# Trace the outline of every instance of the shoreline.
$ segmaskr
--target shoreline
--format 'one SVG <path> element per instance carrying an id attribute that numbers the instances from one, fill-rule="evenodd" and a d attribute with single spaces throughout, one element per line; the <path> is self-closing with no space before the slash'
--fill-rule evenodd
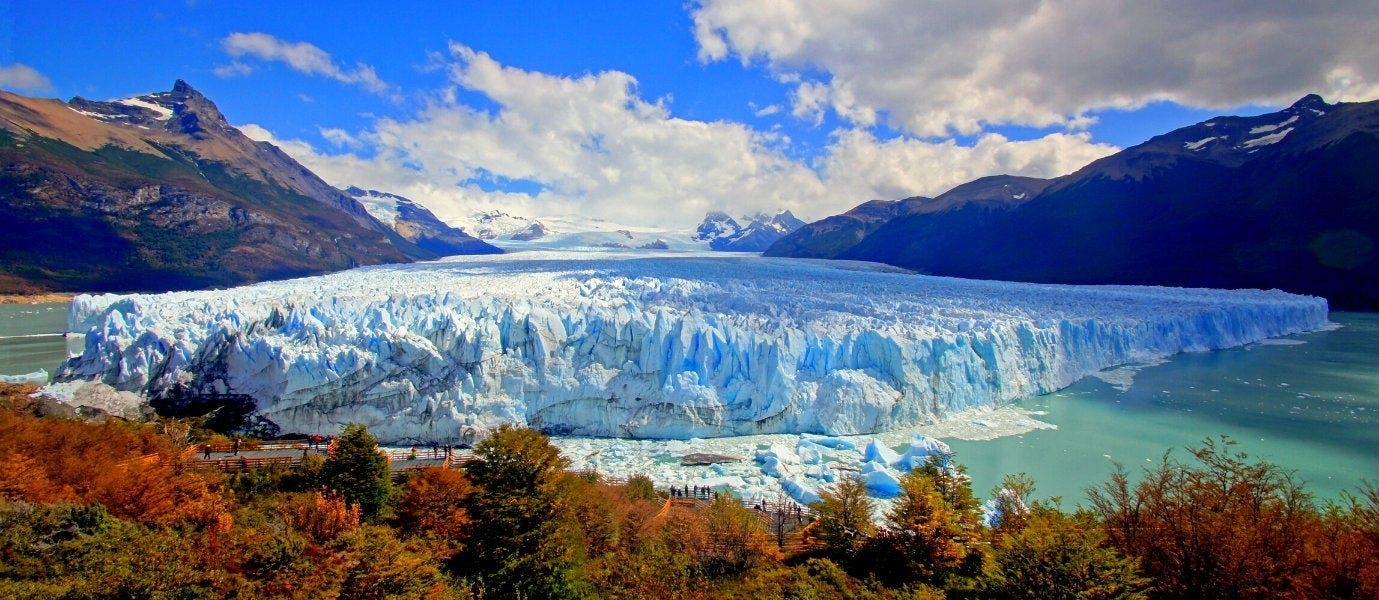
<path id="1" fill-rule="evenodd" d="M 73 292 L 42 292 L 44 293 L 22 294 L 0 294 L 0 304 L 27 304 L 60 303 L 69 302 L 78 294 Z"/>

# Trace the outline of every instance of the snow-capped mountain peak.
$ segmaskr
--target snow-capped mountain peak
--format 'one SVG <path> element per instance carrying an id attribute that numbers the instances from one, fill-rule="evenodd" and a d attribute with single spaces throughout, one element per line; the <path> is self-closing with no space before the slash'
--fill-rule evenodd
<path id="1" fill-rule="evenodd" d="M 742 226 L 739 221 L 720 211 L 709 212 L 696 229 L 696 239 L 708 242 L 711 249 L 726 251 L 746 251 L 759 252 L 764 250 L 778 239 L 802 227 L 805 223 L 796 217 L 788 210 L 773 215 L 758 213 L 741 218 L 748 224 Z"/>

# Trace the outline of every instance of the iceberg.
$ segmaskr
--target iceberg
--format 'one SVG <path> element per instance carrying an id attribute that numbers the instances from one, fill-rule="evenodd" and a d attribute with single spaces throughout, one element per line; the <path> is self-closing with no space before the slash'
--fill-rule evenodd
<path id="1" fill-rule="evenodd" d="M 96 381 L 153 398 L 175 389 L 203 394 L 240 394 L 253 398 L 260 416 L 287 432 L 331 434 L 346 422 L 362 422 L 385 443 L 473 443 L 501 424 L 526 425 L 551 433 L 600 437 L 686 439 L 774 433 L 811 433 L 819 446 L 838 444 L 834 436 L 867 434 L 936 421 L 961 410 L 1000 405 L 1055 390 L 1102 369 L 1179 353 L 1231 347 L 1328 326 L 1326 300 L 1276 291 L 1020 284 L 923 276 L 878 264 L 693 253 L 531 251 L 489 256 L 461 256 L 423 263 L 366 267 L 340 273 L 219 290 L 143 295 L 80 295 L 70 305 L 69 330 L 85 333 L 85 348 L 59 368 L 55 382 Z"/>
<path id="2" fill-rule="evenodd" d="M 896 460 L 891 462 L 892 466 L 905 472 L 910 472 L 924 465 L 930 456 L 934 456 L 945 462 L 953 453 L 951 449 L 946 443 L 917 433 L 913 436 L 907 451 Z"/>

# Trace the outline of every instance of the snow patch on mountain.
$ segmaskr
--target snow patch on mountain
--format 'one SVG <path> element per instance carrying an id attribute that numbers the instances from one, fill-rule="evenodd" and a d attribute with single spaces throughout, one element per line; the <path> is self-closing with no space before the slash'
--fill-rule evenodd
<path id="1" fill-rule="evenodd" d="M 369 214 L 383 223 L 394 228 L 399 218 L 399 203 L 405 201 L 411 205 L 411 201 L 396 195 L 370 190 L 366 190 L 352 187 L 345 191 L 361 203 Z"/>
<path id="2" fill-rule="evenodd" d="M 1291 127 L 1271 134 L 1261 136 L 1257 138 L 1253 138 L 1242 143 L 1240 148 L 1256 148 L 1274 144 L 1280 141 L 1290 133 L 1294 129 Z"/>
<path id="3" fill-rule="evenodd" d="M 157 120 L 166 120 L 172 118 L 174 114 L 174 110 L 165 106 L 147 100 L 143 97 L 132 97 L 113 101 L 116 103 L 150 110 L 154 113 Z"/>
<path id="4" fill-rule="evenodd" d="M 869 263 L 622 251 L 582 254 L 531 252 L 362 268 L 335 274 L 231 289 L 149 295 L 82 295 L 72 300 L 69 329 L 86 332 L 85 349 L 60 369 L 57 381 L 99 380 L 120 390 L 155 396 L 182 382 L 196 391 L 240 393 L 254 396 L 261 414 L 289 432 L 332 433 L 346 422 L 363 422 L 385 441 L 438 440 L 470 444 L 505 422 L 562 434 L 680 439 L 780 432 L 861 434 L 927 422 L 967 409 L 992 406 L 1055 390 L 1105 368 L 1185 351 L 1230 347 L 1328 325 L 1325 300 L 1273 291 L 1227 291 L 1142 287 L 1033 285 L 920 276 Z"/>
<path id="5" fill-rule="evenodd" d="M 1184 148 L 1188 150 L 1198 150 L 1207 144 L 1215 140 L 1220 139 L 1220 136 L 1212 136 L 1197 141 L 1184 143 Z"/>
<path id="6" fill-rule="evenodd" d="M 1265 125 L 1254 127 L 1249 130 L 1249 135 L 1256 135 L 1262 133 L 1271 132 L 1290 125 L 1297 122 L 1299 118 L 1299 115 L 1294 115 L 1281 123 Z"/>

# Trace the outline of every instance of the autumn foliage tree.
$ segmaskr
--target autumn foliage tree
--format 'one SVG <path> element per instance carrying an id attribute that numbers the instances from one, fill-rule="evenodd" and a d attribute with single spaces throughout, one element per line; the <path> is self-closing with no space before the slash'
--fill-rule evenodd
<path id="1" fill-rule="evenodd" d="M 1111 480 L 1089 491 L 1090 504 L 1103 524 L 1110 546 L 1139 559 L 1144 572 L 1155 580 L 1154 596 L 1161 598 L 1254 598 L 1289 597 L 1296 593 L 1296 576 L 1306 570 L 1307 560 L 1302 535 L 1313 523 L 1314 512 L 1308 496 L 1287 472 L 1267 462 L 1249 462 L 1246 454 L 1231 452 L 1231 439 L 1206 440 L 1203 446 L 1190 450 L 1200 466 L 1189 465 L 1166 456 L 1158 467 L 1144 473 L 1140 481 L 1132 486 L 1126 473 L 1118 471 Z"/>
<path id="2" fill-rule="evenodd" d="M 1102 599 L 1136 600 L 1145 598 L 1149 580 L 1139 574 L 1136 561 L 1103 544 L 1104 535 L 1092 515 L 1085 512 L 1068 515 L 1051 506 L 1035 504 L 1021 513 L 1019 527 L 1008 528 L 997 534 L 984 585 L 986 596 L 1014 600 L 1078 600 Z"/>
<path id="3" fill-rule="evenodd" d="M 870 497 L 864 481 L 856 476 L 844 478 L 820 491 L 821 500 L 810 506 L 816 517 L 816 523 L 811 530 L 813 537 L 821 543 L 826 553 L 835 559 L 843 562 L 850 561 L 863 546 L 876 534 L 877 530 L 873 517 L 875 503 Z"/>
<path id="4" fill-rule="evenodd" d="M 706 565 L 712 573 L 732 573 L 744 571 L 755 562 L 780 560 L 780 556 L 767 532 L 764 524 L 756 513 L 731 496 L 724 494 L 717 497 L 706 511 L 707 531 L 709 542 Z"/>
<path id="5" fill-rule="evenodd" d="M 318 491 L 290 495 L 280 506 L 280 513 L 288 526 L 304 535 L 317 544 L 323 544 L 359 527 L 361 514 L 360 505 L 350 505 L 337 493 L 323 493 Z"/>
<path id="6" fill-rule="evenodd" d="M 111 420 L 99 425 L 74 420 L 39 418 L 16 411 L 0 410 L 0 498 L 43 503 L 100 503 L 115 516 L 163 526 L 184 523 L 223 532 L 231 526 L 231 517 L 224 504 L 222 479 L 218 474 L 189 470 L 183 465 L 176 448 L 154 426 Z"/>
<path id="7" fill-rule="evenodd" d="M 396 515 L 396 522 L 403 533 L 413 536 L 427 536 L 442 540 L 451 548 L 457 548 L 467 536 L 471 520 L 464 506 L 473 491 L 468 478 L 461 472 L 451 469 L 436 467 L 428 467 L 420 470 L 408 481 L 398 504 Z"/>
<path id="8" fill-rule="evenodd" d="M 901 492 L 885 516 L 884 527 L 868 547 L 869 555 L 876 561 L 883 577 L 916 580 L 928 583 L 940 582 L 950 575 L 975 575 L 982 559 L 980 508 L 970 490 L 970 483 L 964 472 L 945 465 L 946 459 L 931 457 L 923 466 L 900 478 Z"/>

